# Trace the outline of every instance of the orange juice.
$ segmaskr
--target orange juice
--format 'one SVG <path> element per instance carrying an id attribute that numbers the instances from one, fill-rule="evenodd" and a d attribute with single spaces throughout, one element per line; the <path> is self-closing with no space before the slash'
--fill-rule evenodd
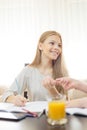
<path id="1" fill-rule="evenodd" d="M 51 119 L 55 120 L 59 120 L 65 118 L 65 103 L 62 101 L 50 101 L 48 104 L 48 117 Z"/>

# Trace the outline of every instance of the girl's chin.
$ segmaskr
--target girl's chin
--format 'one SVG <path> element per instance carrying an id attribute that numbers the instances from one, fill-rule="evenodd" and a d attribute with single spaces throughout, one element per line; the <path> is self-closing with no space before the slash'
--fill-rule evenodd
<path id="1" fill-rule="evenodd" d="M 52 58 L 52 60 L 57 60 L 57 58 Z"/>
<path id="2" fill-rule="evenodd" d="M 55 59 L 55 61 L 58 57 L 58 55 L 56 55 L 52 57 L 54 58 L 52 59 Z"/>

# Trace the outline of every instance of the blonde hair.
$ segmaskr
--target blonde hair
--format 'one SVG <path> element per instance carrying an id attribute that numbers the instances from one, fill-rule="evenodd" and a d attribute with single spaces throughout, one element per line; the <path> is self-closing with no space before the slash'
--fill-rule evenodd
<path id="1" fill-rule="evenodd" d="M 68 74 L 64 61 L 62 54 L 63 53 L 61 53 L 56 60 L 52 62 L 53 66 L 53 78 L 55 79 L 61 77 L 68 76 Z M 62 44 L 62 39 L 60 34 L 58 32 L 54 31 L 47 31 L 43 33 L 40 38 L 38 44 L 36 52 L 36 55 L 33 61 L 30 65 L 36 67 L 41 63 L 41 50 L 39 49 L 39 45 L 40 43 L 44 43 L 45 40 L 50 36 L 55 35 L 59 37 Z M 59 92 L 60 91 L 61 91 L 62 88 L 61 87 L 57 87 Z"/>

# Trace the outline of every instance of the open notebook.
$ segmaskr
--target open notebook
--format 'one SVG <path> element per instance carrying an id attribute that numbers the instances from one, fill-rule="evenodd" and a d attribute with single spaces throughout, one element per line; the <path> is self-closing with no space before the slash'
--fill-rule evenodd
<path id="1" fill-rule="evenodd" d="M 67 114 L 73 115 L 86 116 L 87 116 L 87 108 L 67 108 L 66 111 Z"/>
<path id="2" fill-rule="evenodd" d="M 25 103 L 27 104 L 23 107 L 19 107 L 14 105 L 15 104 L 9 103 L 0 103 L 0 120 L 5 120 L 18 121 L 27 117 L 37 117 L 38 115 L 38 113 L 37 113 L 36 114 L 32 112 L 36 112 L 42 112 L 44 108 L 45 110 L 47 106 L 47 102 L 42 101 L 44 102 L 39 101 L 37 102 L 31 102 Z M 32 113 L 27 113 L 27 111 L 28 110 Z"/>
<path id="3" fill-rule="evenodd" d="M 0 112 L 0 120 L 6 120 L 15 121 L 19 121 L 25 118 L 26 118 L 26 114 L 22 113 L 17 113 L 5 112 Z"/>
<path id="4" fill-rule="evenodd" d="M 9 103 L 0 103 L 0 111 L 14 112 L 26 112 L 22 109 L 24 109 L 34 112 L 41 112 L 44 110 L 42 109 L 47 109 L 47 106 L 48 102 L 44 101 L 37 101 L 33 102 L 27 102 L 25 106 L 24 107 L 20 107 L 13 105 L 15 104 Z"/>
<path id="5" fill-rule="evenodd" d="M 25 112 L 24 109 L 28 110 L 32 112 L 42 112 L 45 108 L 47 111 L 48 107 L 48 102 L 44 101 L 36 101 L 34 102 L 27 102 L 25 106 L 23 107 L 18 107 L 13 104 L 9 103 L 0 103 L 0 112 Z M 66 108 L 66 113 L 72 115 L 80 115 L 87 116 L 87 109 L 85 108 Z"/>

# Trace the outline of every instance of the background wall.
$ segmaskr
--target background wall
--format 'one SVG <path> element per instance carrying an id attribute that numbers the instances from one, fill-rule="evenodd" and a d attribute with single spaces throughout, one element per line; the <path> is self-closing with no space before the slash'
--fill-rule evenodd
<path id="1" fill-rule="evenodd" d="M 10 85 L 12 83 L 14 79 L 22 69 L 24 67 L 24 63 L 31 63 L 35 55 L 37 43 L 40 36 L 44 31 L 51 30 L 55 30 L 61 33 L 63 40 L 63 46 L 66 64 L 70 73 L 70 76 L 75 78 L 82 79 L 87 78 L 87 59 L 86 61 L 87 52 L 86 47 L 87 49 L 87 12 L 87 1 L 85 0 L 33 0 L 0 0 L 0 84 Z"/>

